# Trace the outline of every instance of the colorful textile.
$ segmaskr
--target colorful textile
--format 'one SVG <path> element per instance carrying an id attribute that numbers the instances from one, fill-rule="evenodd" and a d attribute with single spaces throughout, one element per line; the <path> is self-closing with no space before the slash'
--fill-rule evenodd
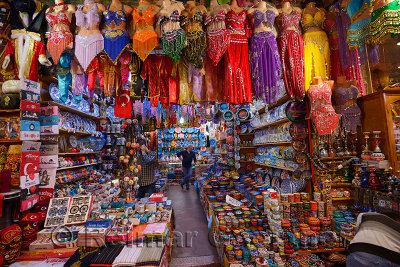
<path id="1" fill-rule="evenodd" d="M 400 2 L 395 0 L 373 11 L 371 15 L 370 32 L 371 38 L 370 36 L 370 41 L 374 43 L 380 43 L 384 41 L 386 36 L 390 34 L 392 38 L 396 37 L 400 32 Z"/>
<path id="2" fill-rule="evenodd" d="M 104 37 L 100 34 L 91 34 L 93 35 L 86 36 L 76 35 L 75 40 L 75 55 L 80 65 L 83 67 L 84 71 L 86 71 L 94 58 L 103 50 L 104 46 Z"/>
<path id="3" fill-rule="evenodd" d="M 121 30 L 106 30 L 104 34 L 104 50 L 107 55 L 112 61 L 114 64 L 118 60 L 120 56 L 130 44 L 129 34 L 125 31 Z"/>
<path id="4" fill-rule="evenodd" d="M 185 32 L 187 36 L 188 44 L 183 50 L 183 55 L 189 63 L 193 64 L 197 68 L 202 68 L 203 66 L 202 54 L 204 53 L 206 46 L 206 38 L 205 33 L 202 28 L 203 20 L 203 12 L 196 12 L 192 18 L 185 16 L 181 16 L 181 27 Z"/>
<path id="5" fill-rule="evenodd" d="M 230 42 L 230 31 L 225 28 L 225 10 L 222 10 L 214 17 L 206 15 L 204 24 L 207 28 L 207 47 L 206 52 L 208 56 L 212 61 L 214 66 L 216 66 L 226 51 Z M 214 24 L 220 25 L 220 28 L 215 28 Z"/>
<path id="6" fill-rule="evenodd" d="M 174 61 L 172 62 L 177 62 L 180 58 L 180 53 L 186 44 L 186 40 L 187 40 L 185 32 L 180 28 L 180 18 L 178 10 L 174 10 L 169 17 L 161 16 L 159 18 L 159 22 L 161 30 L 161 37 L 162 49 L 166 55 L 168 55 Z M 175 26 L 174 30 L 166 31 L 164 28 L 168 21 L 169 23 L 170 27 Z"/>
<path id="7" fill-rule="evenodd" d="M 361 128 L 361 111 L 356 102 L 358 95 L 358 89 L 352 85 L 348 88 L 342 87 L 336 87 L 333 92 L 332 96 L 335 104 L 335 109 L 336 113 L 341 114 L 341 122 L 343 130 L 349 131 L 355 133 L 357 132 L 357 127 L 360 126 Z"/>
<path id="8" fill-rule="evenodd" d="M 154 5 L 150 5 L 148 9 L 142 13 L 141 13 L 139 9 L 135 8 L 132 13 L 133 19 L 133 24 L 136 29 L 135 33 L 133 36 L 132 48 L 143 62 L 147 57 L 154 49 L 154 48 L 158 46 L 159 42 L 159 38 L 153 27 L 155 21 L 155 17 L 153 13 L 155 8 Z M 142 5 L 140 1 L 139 6 Z M 151 29 L 148 28 L 151 27 Z"/>
<path id="9" fill-rule="evenodd" d="M 68 99 L 68 95 L 70 85 L 71 87 L 72 81 L 72 75 L 70 69 L 71 61 L 72 57 L 71 54 L 67 53 L 63 53 L 63 54 L 60 58 L 56 68 L 56 73 L 58 77 L 59 98 L 64 104 Z"/>

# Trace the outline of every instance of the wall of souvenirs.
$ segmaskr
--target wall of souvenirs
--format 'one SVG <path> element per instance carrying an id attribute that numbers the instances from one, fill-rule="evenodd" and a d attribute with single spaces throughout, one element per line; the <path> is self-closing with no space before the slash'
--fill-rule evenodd
<path id="1" fill-rule="evenodd" d="M 169 167 L 157 174 L 157 193 L 143 199 L 135 199 L 142 167 L 137 163 L 138 139 L 146 139 L 150 149 L 157 151 L 161 162 L 176 163 L 176 152 L 190 145 L 204 157 L 194 176 L 200 192 L 200 199 L 213 229 L 213 238 L 222 264 L 265 266 L 269 264 L 327 265 L 345 261 L 346 246 L 356 232 L 356 216 L 362 211 L 375 211 L 399 218 L 400 124 L 400 78 L 399 67 L 400 25 L 398 1 L 261 1 L 158 1 L 80 0 L 74 1 L 0 0 L 0 85 L 0 265 L 10 265 L 17 261 L 41 260 L 50 263 L 50 258 L 62 258 L 70 263 L 88 256 L 94 264 L 167 266 L 171 251 L 173 226 L 171 201 L 162 193 L 169 178 L 181 179 L 181 169 Z M 126 246 L 133 244 L 160 242 L 162 246 Z"/>

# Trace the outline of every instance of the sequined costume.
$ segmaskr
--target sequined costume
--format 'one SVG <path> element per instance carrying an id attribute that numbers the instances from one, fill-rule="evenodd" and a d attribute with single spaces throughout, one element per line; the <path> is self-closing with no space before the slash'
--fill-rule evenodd
<path id="1" fill-rule="evenodd" d="M 180 19 L 179 12 L 176 10 L 171 13 L 169 17 L 161 16 L 159 18 L 159 22 L 161 29 L 161 39 L 162 49 L 166 55 L 168 55 L 174 61 L 172 62 L 177 62 L 180 58 L 180 52 L 184 47 L 186 43 L 187 37 L 185 32 L 180 28 L 169 31 L 166 31 L 164 28 L 165 24 L 170 23 L 178 23 L 179 25 Z"/>
<path id="2" fill-rule="evenodd" d="M 279 55 L 279 52 L 275 36 L 271 31 L 253 33 L 250 42 L 250 52 L 251 74 L 253 92 L 257 98 L 264 100 L 268 105 L 276 102 L 279 91 L 281 71 L 281 63 Z M 254 29 L 264 23 L 268 23 L 271 28 L 274 24 L 275 18 L 275 14 L 271 9 L 264 12 L 257 10 L 253 13 L 254 25 Z"/>
<path id="3" fill-rule="evenodd" d="M 61 10 L 56 15 L 50 14 L 55 11 L 53 6 L 49 9 L 46 15 L 47 20 L 51 29 L 50 32 L 50 36 L 47 42 L 47 48 L 54 61 L 55 64 L 58 64 L 59 58 L 66 48 L 72 48 L 73 43 L 74 39 L 73 35 L 69 29 L 71 23 L 69 18 L 66 13 L 68 9 L 68 5 L 64 4 Z M 67 28 L 68 30 L 61 29 L 57 29 L 61 24 L 63 28 Z"/>
<path id="4" fill-rule="evenodd" d="M 247 11 L 243 10 L 238 14 L 231 10 L 226 14 L 226 24 L 231 34 L 231 40 L 225 55 L 225 99 L 227 103 L 238 104 L 248 103 L 252 101 L 251 81 L 249 67 L 249 62 L 248 43 L 247 39 L 251 34 L 248 21 Z"/>
<path id="5" fill-rule="evenodd" d="M 365 44 L 369 42 L 370 34 L 370 25 L 371 19 L 370 17 L 360 20 L 358 20 L 361 15 L 365 12 L 370 12 L 368 11 L 373 9 L 369 0 L 352 0 L 347 7 L 347 12 L 350 18 L 352 23 L 349 28 L 347 34 L 347 41 L 348 45 L 351 49 L 360 48 L 360 50 L 364 50 Z"/>
<path id="6" fill-rule="evenodd" d="M 319 76 L 325 79 L 330 79 L 330 56 L 329 43 L 327 35 L 324 31 L 320 30 L 319 31 L 307 32 L 303 33 L 304 47 L 304 54 L 305 76 L 305 90 L 307 91 L 312 81 L 312 77 Z M 304 30 L 306 31 L 311 28 L 314 27 L 322 28 L 322 25 L 325 19 L 325 15 L 323 10 L 317 8 L 318 10 L 314 15 L 303 12 L 301 23 Z"/>
<path id="7" fill-rule="evenodd" d="M 199 11 L 194 14 L 192 18 L 185 16 L 181 16 L 181 27 L 185 32 L 187 36 L 188 44 L 187 46 L 183 48 L 183 56 L 187 59 L 189 63 L 193 64 L 197 68 L 202 68 L 203 66 L 202 54 L 204 53 L 206 46 L 206 38 L 205 33 L 202 28 L 203 18 L 203 13 Z"/>
<path id="8" fill-rule="evenodd" d="M 298 29 L 301 17 L 300 13 L 295 10 L 288 14 L 282 11 L 277 18 L 277 24 L 280 30 L 280 33 L 277 40 L 282 62 L 282 70 L 286 89 L 288 96 L 303 99 L 305 93 L 304 84 L 304 45 L 302 36 Z M 295 27 L 295 29 L 288 29 L 291 27 Z"/>
<path id="9" fill-rule="evenodd" d="M 45 48 L 44 44 L 40 42 L 40 35 L 32 32 L 28 32 L 24 30 L 13 30 L 11 36 L 12 40 L 7 43 L 4 53 L 4 56 L 12 56 L 14 61 L 16 65 L 14 70 L 16 76 L 20 79 L 25 78 L 34 81 L 38 82 L 38 65 L 41 60 L 46 60 L 46 55 Z"/>
<path id="10" fill-rule="evenodd" d="M 94 58 L 103 50 L 104 46 L 104 41 L 103 37 L 100 33 L 98 34 L 93 34 L 86 36 L 76 35 L 75 42 L 75 55 L 79 63 L 83 68 L 85 72 Z M 96 25 L 100 23 L 100 16 L 97 11 L 97 5 L 98 4 L 94 3 L 88 12 L 84 14 L 83 9 L 84 5 L 79 5 L 77 10 L 75 14 L 76 18 L 76 25 L 87 29 L 92 26 Z"/>
<path id="11" fill-rule="evenodd" d="M 71 60 L 72 56 L 68 53 L 63 53 L 60 58 L 56 68 L 56 73 L 58 78 L 59 98 L 64 104 L 68 99 L 68 95 L 69 87 L 71 86 L 72 82 L 72 75 L 70 70 Z"/>
<path id="12" fill-rule="evenodd" d="M 72 60 L 71 64 L 72 84 L 72 92 L 75 102 L 78 103 L 82 100 L 83 94 L 84 91 L 87 85 L 87 81 L 88 81 L 87 77 L 84 72 L 82 67 L 80 66 L 76 60 Z"/>
<path id="13" fill-rule="evenodd" d="M 188 76 L 188 82 L 191 83 L 192 87 L 193 96 L 192 97 L 192 101 L 198 102 L 200 101 L 204 101 L 206 100 L 206 96 L 203 84 L 203 76 L 200 72 L 198 68 L 196 68 L 193 64 L 189 63 Z"/>
<path id="14" fill-rule="evenodd" d="M 391 2 L 376 9 L 374 9 L 371 15 L 370 32 L 371 38 L 370 36 L 370 41 L 374 43 L 382 43 L 387 35 L 389 35 L 393 38 L 397 36 L 400 32 L 400 2 L 397 0 Z M 375 1 L 374 6 L 375 6 L 381 1 Z"/>
<path id="15" fill-rule="evenodd" d="M 311 85 L 307 93 L 311 104 L 310 117 L 316 130 L 319 135 L 323 135 L 332 134 L 333 131 L 335 131 L 339 123 L 340 115 L 336 113 L 332 105 L 331 98 L 331 89 L 327 82 L 322 82 L 321 86 L 317 85 Z"/>
<path id="16" fill-rule="evenodd" d="M 191 92 L 191 88 L 189 87 L 188 76 L 188 74 L 189 66 L 187 60 L 183 58 L 178 63 L 179 83 L 179 99 L 178 104 L 181 105 L 185 105 L 190 103 Z"/>
<path id="17" fill-rule="evenodd" d="M 226 29 L 225 22 L 225 10 L 221 10 L 213 17 L 206 14 L 204 24 L 207 28 L 206 37 L 207 35 L 207 46 L 206 50 L 207 56 L 211 59 L 214 66 L 216 66 L 226 51 L 230 42 L 230 30 Z M 218 24 L 221 26 L 216 29 L 213 24 Z"/>
<path id="18" fill-rule="evenodd" d="M 130 41 L 128 33 L 124 30 L 118 29 L 122 24 L 127 22 L 127 17 L 125 13 L 123 7 L 123 3 L 121 9 L 115 12 L 110 10 L 110 4 L 107 9 L 103 14 L 106 22 L 106 30 L 104 33 L 104 50 L 107 55 L 112 61 L 115 65 L 120 56 L 125 50 L 129 45 Z"/>
<path id="19" fill-rule="evenodd" d="M 361 111 L 356 102 L 358 94 L 358 89 L 352 85 L 348 88 L 342 87 L 336 87 L 332 95 L 336 113 L 341 114 L 341 120 L 342 128 L 347 131 L 353 132 L 353 133 L 357 131 L 357 126 L 361 127 Z"/>
<path id="20" fill-rule="evenodd" d="M 132 48 L 142 61 L 144 61 L 154 48 L 158 46 L 159 42 L 157 33 L 154 30 L 153 26 L 155 21 L 155 17 L 153 13 L 154 9 L 154 5 L 150 5 L 148 9 L 142 13 L 140 13 L 140 10 L 135 8 L 132 13 L 133 19 L 133 25 L 136 30 L 133 36 Z"/>

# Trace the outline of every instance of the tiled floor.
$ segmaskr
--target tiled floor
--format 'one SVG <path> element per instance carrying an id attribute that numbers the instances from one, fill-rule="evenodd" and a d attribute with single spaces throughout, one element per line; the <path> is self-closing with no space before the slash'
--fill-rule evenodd
<path id="1" fill-rule="evenodd" d="M 175 267 L 204 266 L 220 266 L 218 262 L 218 256 L 215 248 L 208 241 L 208 229 L 206 217 L 201 205 L 198 194 L 195 190 L 194 186 L 192 184 L 189 191 L 184 190 L 183 191 L 179 185 L 170 185 L 167 194 L 172 201 L 175 216 L 174 243 L 172 254 L 172 259 L 169 266 Z"/>

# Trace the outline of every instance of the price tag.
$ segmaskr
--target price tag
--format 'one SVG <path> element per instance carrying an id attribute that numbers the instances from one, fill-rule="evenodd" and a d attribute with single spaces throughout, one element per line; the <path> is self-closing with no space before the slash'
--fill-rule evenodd
<path id="1" fill-rule="evenodd" d="M 238 207 L 242 205 L 243 204 L 239 201 L 227 195 L 226 196 L 226 203 L 227 203 L 234 206 Z"/>

